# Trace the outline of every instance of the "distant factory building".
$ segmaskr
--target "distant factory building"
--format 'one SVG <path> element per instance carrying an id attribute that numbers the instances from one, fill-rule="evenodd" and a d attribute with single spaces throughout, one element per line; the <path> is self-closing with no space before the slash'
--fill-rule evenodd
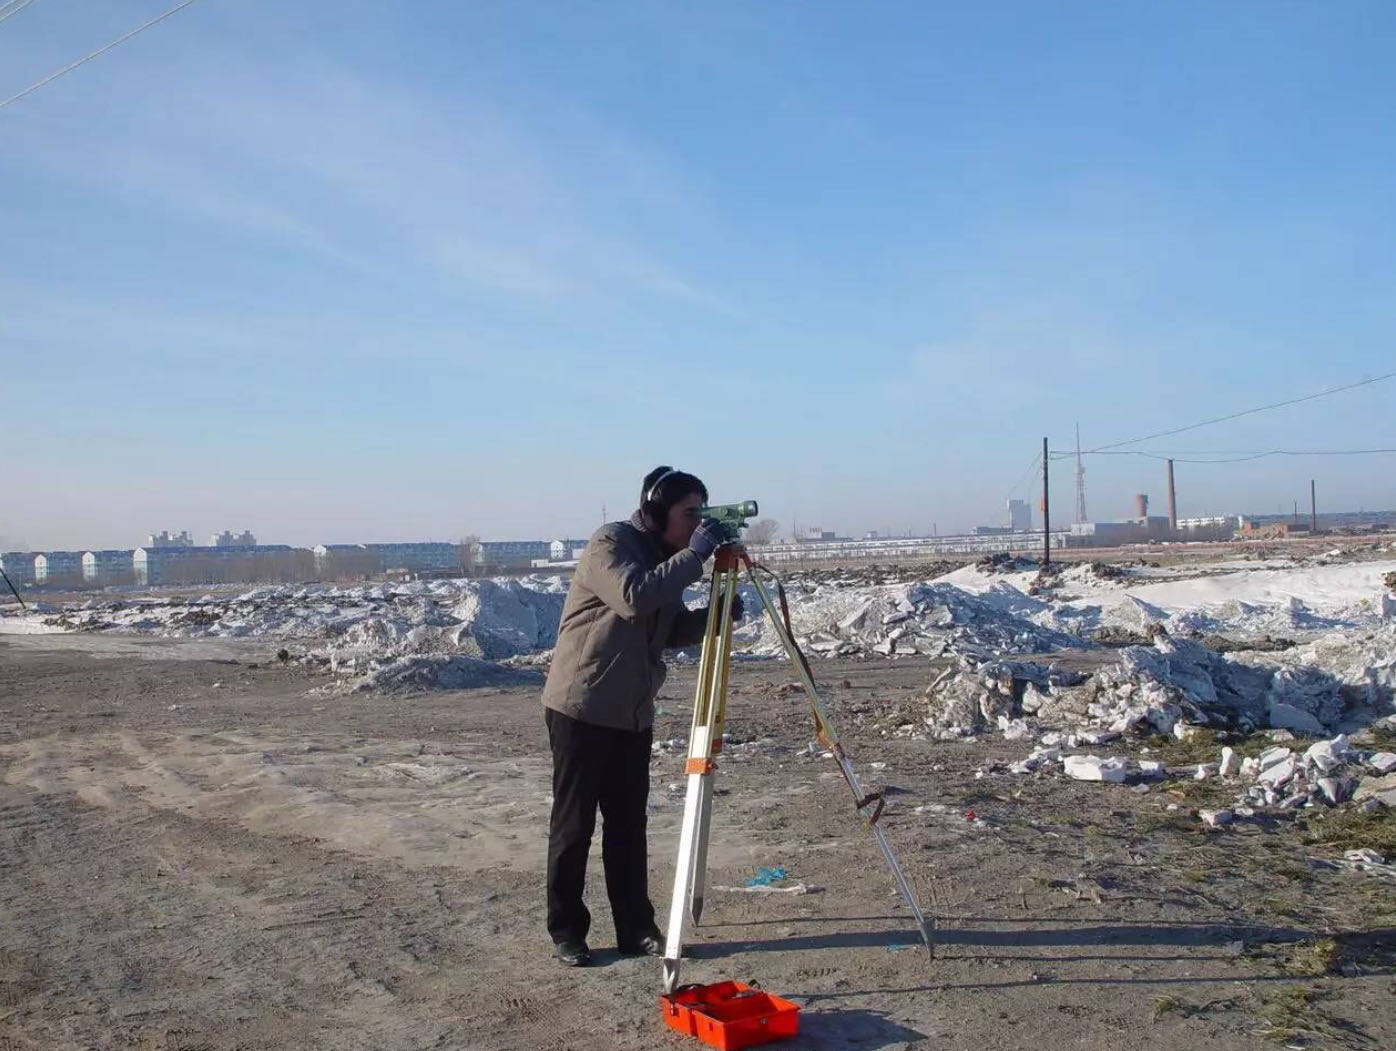
<path id="1" fill-rule="evenodd" d="M 75 583 L 82 580 L 83 553 L 75 551 L 52 551 L 37 554 L 34 558 L 34 571 L 35 583 L 42 584 Z"/>
<path id="2" fill-rule="evenodd" d="M 10 551 L 0 554 L 0 567 L 15 585 L 26 584 L 31 584 L 35 582 L 35 554 L 31 552 Z"/>
<path id="3" fill-rule="evenodd" d="M 1246 539 L 1285 539 L 1299 536 L 1306 537 L 1311 535 L 1310 522 L 1280 521 L 1259 522 L 1243 518 L 1240 533 Z"/>
<path id="4" fill-rule="evenodd" d="M 308 579 L 313 575 L 314 559 L 311 552 L 286 545 L 258 545 L 245 547 L 199 547 L 195 546 L 139 548 L 133 552 L 133 568 L 136 581 L 139 585 L 239 582 L 283 582 Z"/>
<path id="5" fill-rule="evenodd" d="M 1171 539 L 1173 534 L 1167 516 L 1146 516 L 1121 522 L 1097 522 L 1075 523 L 1070 526 L 1068 545 L 1072 547 L 1111 547 Z"/>
<path id="6" fill-rule="evenodd" d="M 83 581 L 92 584 L 116 584 L 133 583 L 135 579 L 134 562 L 134 551 L 130 549 L 88 551 L 83 553 L 81 563 Z"/>
<path id="7" fill-rule="evenodd" d="M 1007 532 L 1028 532 L 1032 530 L 1032 513 L 1031 506 L 1026 500 L 1011 499 L 1007 500 L 1007 513 L 1008 517 Z"/>
<path id="8" fill-rule="evenodd" d="M 234 533 L 230 531 L 212 534 L 209 542 L 210 546 L 221 547 L 250 547 L 257 546 L 256 537 L 249 531 L 244 531 L 240 533 Z"/>
<path id="9" fill-rule="evenodd" d="M 1234 515 L 1221 515 L 1217 516 L 1204 516 L 1178 519 L 1177 534 L 1179 539 L 1196 541 L 1207 540 L 1222 540 L 1229 539 L 1241 528 L 1241 517 Z"/>

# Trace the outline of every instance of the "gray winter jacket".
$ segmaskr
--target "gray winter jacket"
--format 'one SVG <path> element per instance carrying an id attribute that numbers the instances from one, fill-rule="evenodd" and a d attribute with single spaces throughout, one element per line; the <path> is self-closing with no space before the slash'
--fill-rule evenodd
<path id="1" fill-rule="evenodd" d="M 654 700 L 668 673 L 661 655 L 664 649 L 695 645 L 702 640 L 708 610 L 687 610 L 682 601 L 683 591 L 702 577 L 703 560 L 689 548 L 671 555 L 659 537 L 638 514 L 628 522 L 614 522 L 601 527 L 591 538 L 580 561 L 563 608 L 558 639 L 542 696 L 544 706 L 589 724 L 639 732 L 653 726 Z"/>

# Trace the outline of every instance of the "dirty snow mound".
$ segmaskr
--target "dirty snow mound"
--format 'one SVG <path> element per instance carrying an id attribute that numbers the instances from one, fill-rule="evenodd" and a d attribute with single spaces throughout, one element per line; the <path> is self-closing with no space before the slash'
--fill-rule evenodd
<path id="1" fill-rule="evenodd" d="M 356 691 L 402 692 L 434 690 L 459 690 L 490 686 L 499 687 L 523 685 L 541 685 L 544 676 L 535 671 L 508 667 L 488 661 L 461 655 L 431 654 L 401 657 L 370 672 L 352 683 L 352 689 Z"/>

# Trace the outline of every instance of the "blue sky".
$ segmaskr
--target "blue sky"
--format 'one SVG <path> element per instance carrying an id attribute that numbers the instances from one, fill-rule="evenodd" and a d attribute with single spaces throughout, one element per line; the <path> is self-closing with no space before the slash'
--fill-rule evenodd
<path id="1" fill-rule="evenodd" d="M 0 113 L 0 355 L 5 395 L 0 546 L 129 546 L 150 530 L 245 528 L 277 542 L 577 534 L 630 510 L 641 474 L 662 461 L 702 474 L 718 499 L 758 498 L 774 517 L 839 529 L 952 530 L 994 521 L 1046 435 L 1065 448 L 1078 419 L 1087 448 L 1396 369 L 1396 136 L 1392 135 L 1396 9 L 1386 3 L 498 3 L 202 2 Z M 1276 511 L 1318 484 L 1325 507 L 1396 507 L 1396 456 L 1179 467 L 1179 512 Z M 1396 380 L 1153 444 L 1149 448 L 1250 450 L 1396 446 Z M 168 0 L 39 0 L 0 25 L 0 96 L 6 96 L 166 8 Z M 1088 462 L 1088 507 L 1095 518 L 1123 517 L 1136 490 L 1164 499 L 1161 464 L 1115 456 Z M 1052 500 L 1065 514 L 1074 501 L 1069 467 L 1058 465 Z"/>

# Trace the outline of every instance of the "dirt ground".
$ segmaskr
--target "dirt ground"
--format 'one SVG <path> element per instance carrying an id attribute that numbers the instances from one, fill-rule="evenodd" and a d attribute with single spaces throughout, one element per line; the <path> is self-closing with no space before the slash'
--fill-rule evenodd
<path id="1" fill-rule="evenodd" d="M 325 676 L 274 661 L 275 644 L 181 643 L 85 636 L 8 636 L 0 650 L 0 1051 L 129 1048 L 148 1051 L 653 1048 L 700 1046 L 665 1030 L 658 1015 L 659 961 L 616 957 L 596 850 L 589 890 L 598 967 L 569 971 L 553 961 L 541 917 L 550 767 L 534 688 L 398 696 L 314 694 Z M 1284 821 L 1205 831 L 1189 811 L 1201 798 L 1182 789 L 1080 784 L 1053 777 L 974 776 L 987 761 L 1022 758 L 1023 743 L 932 743 L 886 735 L 914 706 L 934 669 L 926 662 L 821 662 L 816 668 L 859 770 L 890 789 L 885 828 L 940 926 L 936 959 L 929 960 L 831 761 L 808 755 L 809 712 L 779 663 L 741 663 L 735 671 L 728 730 L 735 738 L 720 769 L 708 905 L 683 980 L 751 979 L 802 1004 L 802 1035 L 787 1048 L 1118 1048 L 1132 1041 L 1159 1048 L 1396 1047 L 1396 885 L 1309 859 L 1338 856 Z M 651 797 L 652 898 L 665 918 L 681 807 L 679 750 L 655 756 Z M 692 671 L 677 667 L 663 695 L 657 738 L 686 738 Z M 737 891 L 760 866 L 780 866 L 813 890 L 805 895 Z"/>

